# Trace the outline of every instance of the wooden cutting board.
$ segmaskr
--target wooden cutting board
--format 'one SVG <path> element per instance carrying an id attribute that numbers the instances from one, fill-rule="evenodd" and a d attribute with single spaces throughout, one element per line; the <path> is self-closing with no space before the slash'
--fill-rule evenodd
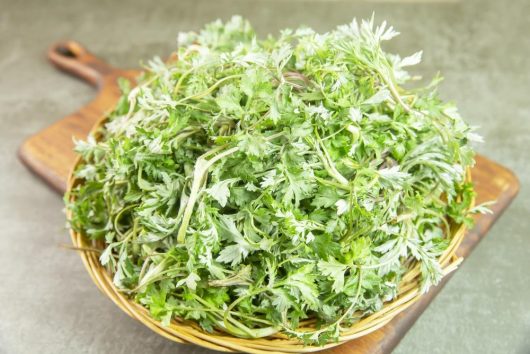
<path id="1" fill-rule="evenodd" d="M 112 109 L 120 94 L 117 84 L 117 78 L 123 77 L 133 80 L 141 72 L 137 70 L 123 70 L 114 68 L 91 54 L 78 43 L 71 41 L 58 43 L 51 47 L 48 53 L 49 60 L 60 69 L 86 81 L 98 89 L 98 94 L 94 100 L 76 112 L 69 115 L 27 139 L 20 148 L 19 157 L 32 171 L 60 193 L 65 192 L 67 176 L 75 160 L 72 138 L 84 139 L 95 122 L 107 112 Z M 492 200 L 498 201 L 492 206 L 493 214 L 476 216 L 476 227 L 469 232 L 458 250 L 459 256 L 467 257 L 515 197 L 519 189 L 519 183 L 514 174 L 504 167 L 480 155 L 476 159 L 476 165 L 471 172 L 477 193 L 477 203 Z M 327 350 L 326 354 L 390 353 L 448 280 L 449 275 L 442 283 L 428 292 L 423 298 L 384 327 L 375 332 L 340 346 Z"/>

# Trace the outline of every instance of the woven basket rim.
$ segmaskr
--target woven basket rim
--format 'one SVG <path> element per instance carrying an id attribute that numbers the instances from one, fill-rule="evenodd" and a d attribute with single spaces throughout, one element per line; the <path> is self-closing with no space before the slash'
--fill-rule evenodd
<path id="1" fill-rule="evenodd" d="M 305 345 L 300 341 L 280 333 L 269 337 L 254 339 L 239 338 L 222 332 L 207 333 L 192 321 L 172 320 L 169 326 L 164 326 L 158 321 L 151 317 L 147 309 L 126 296 L 114 286 L 111 276 L 100 263 L 96 252 L 84 250 L 95 246 L 79 233 L 70 228 L 70 236 L 73 244 L 78 250 L 85 267 L 96 286 L 129 316 L 139 321 L 156 333 L 168 339 L 178 343 L 192 343 L 210 349 L 225 352 L 244 352 L 258 354 L 269 354 L 306 353 L 319 351 L 340 345 L 373 332 L 384 326 L 400 313 L 404 311 L 418 301 L 422 296 L 420 289 L 420 272 L 418 262 L 405 273 L 398 287 L 398 296 L 391 301 L 385 302 L 382 309 L 368 316 L 362 318 L 341 334 L 338 341 L 321 346 L 315 345 Z M 456 269 L 463 259 L 455 254 L 467 231 L 466 227 L 463 223 L 455 226 L 451 229 L 451 240 L 447 248 L 438 260 L 442 268 L 444 277 Z M 83 161 L 82 157 L 78 155 L 69 173 L 67 184 L 67 193 L 81 181 L 74 173 L 77 168 Z M 94 126 L 90 133 L 96 135 L 97 131 L 107 119 L 104 115 Z M 472 182 L 471 171 L 468 167 L 466 173 L 466 182 Z M 67 209 L 67 219 L 71 218 L 71 211 Z M 471 207 L 476 203 L 473 197 Z"/>

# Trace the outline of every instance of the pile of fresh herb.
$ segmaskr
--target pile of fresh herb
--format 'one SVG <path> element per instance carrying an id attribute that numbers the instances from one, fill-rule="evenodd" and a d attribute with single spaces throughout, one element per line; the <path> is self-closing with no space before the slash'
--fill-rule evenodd
<path id="1" fill-rule="evenodd" d="M 467 142 L 477 138 L 451 105 L 440 101 L 435 90 L 438 79 L 426 87 L 405 90 L 402 86 L 413 78 L 403 69 L 420 61 L 421 51 L 405 58 L 382 51 L 381 43 L 399 34 L 384 23 L 374 28 L 373 20 L 341 26 L 324 35 L 307 28 L 282 31 L 279 37 L 258 40 L 249 23 L 236 16 L 226 23 L 215 21 L 198 33 L 180 35 L 178 52 L 166 63 L 154 58 L 134 90 L 122 82 L 123 96 L 96 137 L 76 144 L 83 161 L 74 174 L 82 181 L 66 197 L 71 227 L 89 238 L 106 244 L 99 260 L 114 275 L 114 285 L 150 310 L 153 317 L 167 324 L 173 317 L 196 320 L 206 331 L 221 330 L 240 337 L 260 337 L 282 332 L 309 342 L 324 343 L 337 338 L 341 329 L 396 297 L 401 278 L 413 260 L 420 261 L 424 290 L 443 276 L 437 258 L 447 247 L 450 223 L 470 222 L 468 211 L 474 190 L 465 180 L 465 170 L 473 164 L 473 152 Z M 316 318 L 317 330 L 303 333 L 296 330 L 300 320 Z"/>

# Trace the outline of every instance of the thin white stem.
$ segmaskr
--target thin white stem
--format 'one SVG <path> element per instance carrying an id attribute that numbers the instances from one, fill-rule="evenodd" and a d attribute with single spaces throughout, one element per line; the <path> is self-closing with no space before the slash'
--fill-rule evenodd
<path id="1" fill-rule="evenodd" d="M 210 156 L 222 150 L 225 146 L 220 146 L 210 150 L 198 158 L 194 168 L 193 180 L 188 201 L 183 215 L 182 220 L 177 236 L 177 243 L 183 243 L 184 241 L 187 230 L 193 211 L 196 202 L 198 198 L 201 186 L 202 185 L 210 167 L 218 161 L 237 152 L 240 148 L 237 146 L 226 150 L 216 155 L 207 161 L 206 157 Z M 285 133 L 281 132 L 267 137 L 265 140 L 269 141 L 283 135 Z"/>

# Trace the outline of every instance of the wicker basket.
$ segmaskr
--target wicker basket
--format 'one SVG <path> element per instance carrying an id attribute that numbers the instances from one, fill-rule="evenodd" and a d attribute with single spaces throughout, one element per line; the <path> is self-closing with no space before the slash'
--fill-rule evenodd
<path id="1" fill-rule="evenodd" d="M 191 343 L 214 350 L 229 352 L 243 352 L 260 354 L 271 353 L 303 353 L 314 352 L 337 346 L 375 331 L 391 321 L 394 317 L 408 308 L 421 298 L 419 264 L 415 264 L 403 277 L 399 287 L 398 296 L 392 301 L 385 303 L 382 309 L 370 315 L 363 318 L 342 333 L 338 341 L 322 346 L 307 346 L 297 340 L 280 333 L 265 338 L 253 339 L 238 338 L 219 331 L 208 333 L 204 331 L 194 322 L 181 320 L 172 320 L 169 326 L 164 326 L 158 321 L 152 318 L 147 309 L 138 304 L 119 291 L 113 284 L 111 276 L 100 263 L 98 253 L 84 250 L 96 248 L 100 249 L 102 245 L 87 239 L 71 229 L 70 234 L 74 247 L 81 250 L 80 255 L 89 274 L 97 287 L 128 315 L 136 319 L 160 335 L 178 343 Z M 451 226 L 451 240 L 449 246 L 439 258 L 439 262 L 445 275 L 455 270 L 462 260 L 455 253 L 467 232 L 464 224 Z M 67 190 L 69 191 L 77 184 L 81 182 L 74 176 L 73 172 L 82 161 L 79 156 L 68 178 Z M 299 330 L 315 330 L 314 321 L 309 320 L 302 323 Z M 93 129 L 92 133 L 96 133 L 105 121 L 104 117 Z M 466 179 L 471 181 L 471 175 L 468 168 Z"/>

